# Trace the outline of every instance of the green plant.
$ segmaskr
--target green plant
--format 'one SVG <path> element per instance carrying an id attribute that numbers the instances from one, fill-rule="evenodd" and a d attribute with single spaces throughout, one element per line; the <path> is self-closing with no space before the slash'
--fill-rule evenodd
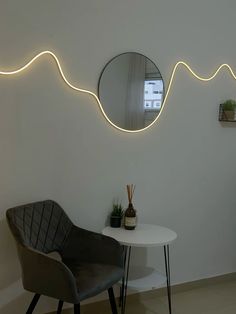
<path id="1" fill-rule="evenodd" d="M 113 209 L 111 213 L 111 216 L 121 217 L 120 218 L 123 216 L 123 211 L 124 213 L 122 205 L 119 203 L 114 203 L 113 205 Z"/>
<path id="2" fill-rule="evenodd" d="M 236 108 L 236 101 L 231 99 L 227 100 L 222 104 L 222 106 L 223 110 L 228 111 L 234 111 Z"/>

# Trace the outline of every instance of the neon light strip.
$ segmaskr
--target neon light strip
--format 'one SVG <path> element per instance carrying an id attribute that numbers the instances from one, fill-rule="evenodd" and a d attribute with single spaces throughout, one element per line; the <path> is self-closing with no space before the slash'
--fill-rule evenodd
<path id="1" fill-rule="evenodd" d="M 145 130 L 149 128 L 158 120 L 162 113 L 166 104 L 172 85 L 174 77 L 178 67 L 181 65 L 187 68 L 187 69 L 193 76 L 199 80 L 207 82 L 215 78 L 221 69 L 227 68 L 234 79 L 236 80 L 236 76 L 231 67 L 227 64 L 221 64 L 213 74 L 209 77 L 202 77 L 196 74 L 191 68 L 188 64 L 182 61 L 177 62 L 173 69 L 170 80 L 164 100 L 160 111 L 158 115 L 153 122 L 146 127 L 142 129 L 136 130 L 127 130 L 120 127 L 115 124 L 108 118 L 97 95 L 91 91 L 79 88 L 70 83 L 65 76 L 60 63 L 57 57 L 53 52 L 49 51 L 42 51 L 33 58 L 26 64 L 22 67 L 16 70 L 12 71 L 0 71 L 0 75 L 13 75 L 21 72 L 25 70 L 35 61 L 42 56 L 47 54 L 53 57 L 56 62 L 58 68 L 62 78 L 69 87 L 76 91 L 88 94 L 94 97 L 98 104 L 101 111 L 105 118 L 112 126 L 121 131 L 132 133 L 137 133 Z"/>

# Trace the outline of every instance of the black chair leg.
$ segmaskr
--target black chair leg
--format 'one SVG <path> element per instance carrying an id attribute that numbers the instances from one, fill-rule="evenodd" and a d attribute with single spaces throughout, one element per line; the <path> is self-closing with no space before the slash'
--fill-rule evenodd
<path id="1" fill-rule="evenodd" d="M 63 301 L 61 300 L 59 300 L 57 311 L 57 314 L 61 314 L 62 309 L 63 305 Z"/>
<path id="2" fill-rule="evenodd" d="M 114 295 L 113 287 L 112 287 L 108 289 L 109 298 L 112 311 L 112 314 L 118 314 L 117 309 L 116 303 Z"/>
<path id="3" fill-rule="evenodd" d="M 27 314 L 32 314 L 35 307 L 40 297 L 40 294 L 35 294 L 26 313 Z"/>
<path id="4" fill-rule="evenodd" d="M 80 314 L 80 304 L 74 304 L 74 314 Z"/>

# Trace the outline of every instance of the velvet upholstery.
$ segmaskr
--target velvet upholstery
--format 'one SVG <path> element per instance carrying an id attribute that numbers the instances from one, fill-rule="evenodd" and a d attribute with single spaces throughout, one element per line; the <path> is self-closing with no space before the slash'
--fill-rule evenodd
<path id="1" fill-rule="evenodd" d="M 8 223 L 16 241 L 18 253 L 21 265 L 23 286 L 26 290 L 42 295 L 53 297 L 66 302 L 76 304 L 85 299 L 108 289 L 122 278 L 123 274 L 123 262 L 122 249 L 119 243 L 115 240 L 106 236 L 80 228 L 74 225 L 60 206 L 55 201 L 47 200 L 15 207 L 7 210 L 6 214 Z M 56 251 L 61 255 L 61 260 L 56 260 L 47 254 Z"/>

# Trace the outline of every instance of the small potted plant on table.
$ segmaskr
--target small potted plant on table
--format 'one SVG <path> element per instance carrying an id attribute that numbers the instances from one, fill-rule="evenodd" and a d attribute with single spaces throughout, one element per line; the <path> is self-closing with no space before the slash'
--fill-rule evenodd
<path id="1" fill-rule="evenodd" d="M 110 226 L 114 228 L 118 228 L 121 227 L 121 223 L 123 215 L 123 209 L 121 204 L 119 203 L 114 203 L 113 205 L 113 209 L 111 213 L 110 220 Z"/>

